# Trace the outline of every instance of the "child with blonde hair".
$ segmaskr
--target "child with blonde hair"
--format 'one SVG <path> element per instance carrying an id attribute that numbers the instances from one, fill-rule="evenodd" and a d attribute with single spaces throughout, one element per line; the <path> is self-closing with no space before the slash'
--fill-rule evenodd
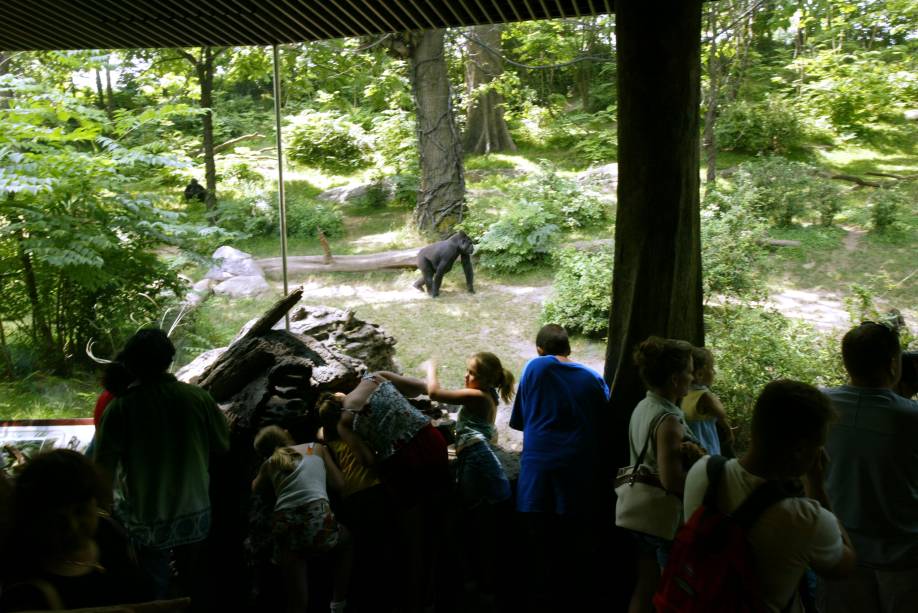
<path id="1" fill-rule="evenodd" d="M 710 455 L 726 455 L 733 458 L 733 434 L 724 408 L 719 399 L 710 389 L 715 374 L 713 353 L 708 349 L 703 347 L 692 347 L 693 367 L 693 382 L 691 388 L 682 400 L 681 407 L 684 414 L 686 423 Z"/>
<path id="2" fill-rule="evenodd" d="M 253 491 L 263 488 L 271 488 L 276 499 L 272 521 L 272 531 L 275 542 L 275 560 L 281 567 L 287 590 L 287 612 L 306 612 L 308 605 L 307 555 L 333 552 L 335 559 L 331 612 L 343 611 L 351 566 L 351 545 L 348 531 L 338 523 L 330 507 L 326 485 L 331 485 L 337 492 L 344 489 L 344 481 L 341 473 L 325 446 L 315 443 L 296 444 L 289 432 L 277 426 L 268 426 L 259 430 L 254 442 L 255 449 L 265 459 L 252 485 Z"/>

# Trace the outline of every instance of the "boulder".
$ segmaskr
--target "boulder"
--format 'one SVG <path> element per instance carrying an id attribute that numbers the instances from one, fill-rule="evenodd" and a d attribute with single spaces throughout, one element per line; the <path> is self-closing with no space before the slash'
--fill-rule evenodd
<path id="1" fill-rule="evenodd" d="M 257 275 L 250 276 L 237 276 L 231 277 L 221 282 L 213 288 L 214 293 L 220 295 L 226 295 L 232 297 L 249 297 L 270 291 L 271 288 L 263 276 Z"/>
<path id="2" fill-rule="evenodd" d="M 595 191 L 599 195 L 614 199 L 617 195 L 618 173 L 618 163 L 611 163 L 604 165 L 590 168 L 577 175 L 576 181 L 580 186 Z"/>
<path id="3" fill-rule="evenodd" d="M 202 294 L 206 294 L 210 292 L 214 284 L 213 279 L 205 278 L 200 280 L 192 285 L 192 291 L 196 293 Z"/>
<path id="4" fill-rule="evenodd" d="M 377 188 L 381 189 L 387 202 L 393 198 L 395 190 L 394 181 L 390 178 L 386 178 L 381 181 L 357 185 L 336 187 L 321 193 L 316 197 L 319 199 L 343 204 L 354 201 L 366 196 L 372 189 Z"/>
<path id="5" fill-rule="evenodd" d="M 370 371 L 384 370 L 393 371 L 399 370 L 394 358 L 396 341 L 379 326 L 362 320 L 356 317 L 353 311 L 318 305 L 307 305 L 296 308 L 290 315 L 290 332 L 310 337 L 327 346 L 330 350 L 337 351 L 363 362 Z M 246 335 L 256 320 L 252 320 L 244 325 L 237 338 Z M 274 329 L 284 329 L 284 321 L 279 321 L 274 325 Z"/>

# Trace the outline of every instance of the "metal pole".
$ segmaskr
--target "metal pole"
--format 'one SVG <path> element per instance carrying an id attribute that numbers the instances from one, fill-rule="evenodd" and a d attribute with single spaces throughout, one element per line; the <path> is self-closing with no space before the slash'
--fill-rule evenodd
<path id="1" fill-rule="evenodd" d="M 280 105 L 281 99 L 278 47 L 275 43 L 272 47 L 273 51 L 273 87 L 275 118 L 277 157 L 278 194 L 278 204 L 281 250 L 283 287 L 283 295 L 288 296 L 287 242 L 286 215 L 286 206 L 283 173 L 283 152 Z M 289 332 L 290 326 L 289 313 L 285 313 L 285 327 Z"/>

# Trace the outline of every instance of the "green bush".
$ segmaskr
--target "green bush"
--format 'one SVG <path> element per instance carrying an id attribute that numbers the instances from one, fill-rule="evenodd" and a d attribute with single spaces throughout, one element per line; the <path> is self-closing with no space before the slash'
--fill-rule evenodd
<path id="1" fill-rule="evenodd" d="M 766 250 L 762 242 L 766 235 L 766 225 L 754 216 L 749 207 L 742 202 L 732 203 L 724 200 L 717 191 L 707 193 L 701 215 L 701 234 L 704 296 L 707 301 L 714 295 L 744 299 L 759 299 L 764 297 L 766 289 L 762 273 Z M 740 201 L 746 193 L 735 195 Z"/>
<path id="2" fill-rule="evenodd" d="M 545 262 L 563 228 L 570 229 L 595 225 L 607 218 L 607 205 L 597 198 L 588 194 L 575 181 L 560 176 L 552 166 L 543 161 L 538 172 L 509 192 L 509 202 L 500 216 L 484 213 L 481 217 L 464 221 L 463 227 L 472 237 L 480 237 L 479 250 L 482 254 L 482 265 L 505 272 L 517 272 Z"/>
<path id="3" fill-rule="evenodd" d="M 824 226 L 832 225 L 841 201 L 841 188 L 829 180 L 816 176 L 817 169 L 805 163 L 791 161 L 779 156 L 770 156 L 743 163 L 739 167 L 733 179 L 732 189 L 717 187 L 723 199 L 738 202 L 747 207 L 758 217 L 769 221 L 778 226 L 785 227 L 807 218 L 816 219 Z"/>
<path id="4" fill-rule="evenodd" d="M 303 199 L 287 203 L 287 230 L 289 236 L 316 237 L 321 229 L 327 237 L 335 237 L 344 235 L 343 218 L 339 210 L 332 204 Z"/>
<path id="5" fill-rule="evenodd" d="M 781 99 L 773 98 L 761 103 L 752 103 L 740 100 L 725 108 L 719 117 L 715 129 L 718 147 L 724 150 L 732 150 L 753 153 L 783 153 L 801 146 L 803 132 L 802 126 L 793 108 Z"/>
<path id="6" fill-rule="evenodd" d="M 793 322 L 779 313 L 746 306 L 725 306 L 705 309 L 706 344 L 715 354 L 717 373 L 712 389 L 721 399 L 734 426 L 738 426 L 737 435 L 738 447 L 743 448 L 748 445 L 749 428 L 755 399 L 768 382 L 783 378 L 793 379 L 819 386 L 831 386 L 843 383 L 845 379 L 839 356 L 839 343 L 834 336 L 818 333 L 805 324 Z"/>
<path id="7" fill-rule="evenodd" d="M 538 171 L 519 187 L 514 190 L 514 195 L 519 198 L 541 203 L 556 221 L 555 222 L 568 229 L 595 225 L 606 219 L 608 207 L 604 202 L 586 192 L 576 181 L 558 175 L 556 168 L 546 161 L 542 159 Z"/>
<path id="8" fill-rule="evenodd" d="M 877 232 L 884 233 L 889 231 L 898 225 L 901 211 L 907 207 L 910 201 L 906 191 L 899 186 L 891 188 L 880 188 L 871 193 L 868 199 L 872 229 Z"/>
<path id="9" fill-rule="evenodd" d="M 588 163 L 610 162 L 617 159 L 617 133 L 615 125 L 614 109 L 609 109 L 592 114 L 580 112 L 574 113 L 563 113 L 544 129 L 544 141 L 546 146 L 553 149 L 570 150 L 581 160 Z"/>
<path id="10" fill-rule="evenodd" d="M 586 336 L 598 337 L 606 334 L 609 320 L 613 255 L 610 251 L 590 252 L 565 249 L 558 254 L 558 266 L 554 281 L 554 294 L 543 307 L 541 318 L 544 323 L 556 323 L 565 327 L 568 331 Z"/>
<path id="11" fill-rule="evenodd" d="M 335 111 L 320 111 L 306 110 L 291 119 L 292 130 L 288 154 L 291 160 L 300 164 L 339 174 L 349 174 L 370 164 L 368 138 L 362 128 Z"/>
<path id="12" fill-rule="evenodd" d="M 914 75 L 914 54 L 902 46 L 894 45 L 883 49 L 861 51 L 856 54 L 839 54 L 833 49 L 827 49 L 811 55 L 806 54 L 795 61 L 794 69 L 806 75 L 797 104 L 804 111 L 816 118 L 827 117 L 836 130 L 846 130 L 863 135 L 868 134 L 877 122 L 901 109 L 911 108 L 918 95 L 918 80 Z"/>
<path id="13" fill-rule="evenodd" d="M 419 187 L 419 177 L 415 174 L 399 174 L 392 177 L 393 187 L 393 191 L 391 205 L 414 209 L 417 204 L 417 195 Z"/>
<path id="14" fill-rule="evenodd" d="M 417 137 L 414 113 L 399 109 L 384 111 L 375 118 L 370 134 L 374 144 L 374 148 L 379 155 L 383 164 L 390 167 L 398 174 L 408 171 L 414 171 L 418 165 Z"/>
<path id="15" fill-rule="evenodd" d="M 480 237 L 476 251 L 481 255 L 481 266 L 504 272 L 517 272 L 544 263 L 550 255 L 560 233 L 553 214 L 542 203 L 530 201 L 515 201 L 509 205 L 500 219 L 488 227 Z"/>
<path id="16" fill-rule="evenodd" d="M 243 233 L 250 236 L 266 236 L 276 234 L 277 228 L 276 193 L 268 192 L 256 192 L 232 198 L 220 198 L 217 209 L 217 217 L 220 227 L 226 230 Z"/>

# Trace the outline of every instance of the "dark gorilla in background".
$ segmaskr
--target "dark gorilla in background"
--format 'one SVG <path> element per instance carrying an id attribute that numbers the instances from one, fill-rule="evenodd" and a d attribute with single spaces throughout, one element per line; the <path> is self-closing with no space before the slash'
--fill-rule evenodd
<path id="1" fill-rule="evenodd" d="M 470 256 L 474 251 L 474 246 L 471 240 L 463 231 L 454 234 L 447 239 L 422 248 L 417 255 L 417 267 L 423 276 L 414 283 L 415 288 L 424 291 L 425 286 L 428 293 L 433 297 L 438 297 L 443 275 L 450 271 L 457 257 L 461 257 L 462 266 L 465 274 L 467 288 L 470 293 L 474 293 L 473 280 L 473 270 Z"/>
<path id="2" fill-rule="evenodd" d="M 196 200 L 200 202 L 205 202 L 206 192 L 206 188 L 198 183 L 196 179 L 192 178 L 190 182 L 186 187 L 184 191 L 184 197 L 185 201 Z"/>

